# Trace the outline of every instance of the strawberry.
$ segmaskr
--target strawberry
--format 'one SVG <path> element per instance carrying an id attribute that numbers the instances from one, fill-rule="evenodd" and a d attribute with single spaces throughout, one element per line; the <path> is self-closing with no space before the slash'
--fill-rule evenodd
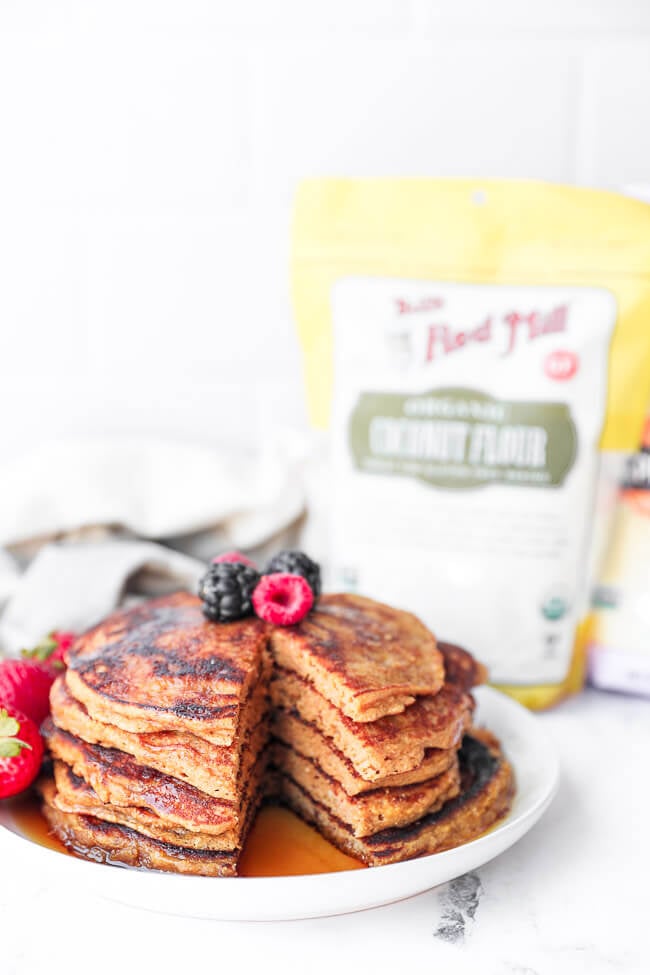
<path id="1" fill-rule="evenodd" d="M 258 617 L 270 623 L 285 626 L 297 623 L 307 615 L 314 603 L 314 594 L 309 584 L 302 576 L 288 573 L 273 573 L 263 576 L 253 592 L 252 601 L 255 612 Z"/>
<path id="2" fill-rule="evenodd" d="M 56 676 L 56 670 L 48 664 L 34 659 L 11 659 L 0 660 L 0 706 L 16 709 L 26 715 L 39 726 L 49 713 L 49 690 Z"/>
<path id="3" fill-rule="evenodd" d="M 54 630 L 49 635 L 49 639 L 53 640 L 56 644 L 55 648 L 47 658 L 48 662 L 52 664 L 56 667 L 59 665 L 65 667 L 65 655 L 77 638 L 77 634 L 70 631 L 64 631 Z"/>
<path id="4" fill-rule="evenodd" d="M 38 775 L 43 755 L 43 744 L 37 728 L 33 721 L 12 707 L 4 708 L 0 709 L 0 799 L 16 795 L 31 785 Z"/>
<path id="5" fill-rule="evenodd" d="M 49 664 L 56 670 L 64 669 L 65 663 L 65 654 L 72 645 L 76 639 L 76 634 L 69 631 L 54 630 L 49 633 L 47 637 L 43 638 L 39 644 L 32 648 L 21 652 L 22 657 L 31 658 Z"/>

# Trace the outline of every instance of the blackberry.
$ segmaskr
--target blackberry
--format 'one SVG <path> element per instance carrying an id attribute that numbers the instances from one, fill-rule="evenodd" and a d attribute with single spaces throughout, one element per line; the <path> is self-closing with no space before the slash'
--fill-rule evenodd
<path id="1" fill-rule="evenodd" d="M 275 573 L 283 573 L 297 575 L 303 577 L 308 583 L 313 592 L 314 600 L 319 598 L 321 591 L 321 583 L 320 566 L 311 559 L 303 552 L 295 550 L 283 550 L 276 554 L 268 563 L 264 571 L 264 575 Z"/>
<path id="2" fill-rule="evenodd" d="M 200 580 L 198 593 L 203 603 L 203 613 L 209 619 L 216 622 L 230 622 L 253 614 L 252 595 L 260 579 L 258 571 L 250 566 L 236 562 L 211 563 L 204 576 Z"/>

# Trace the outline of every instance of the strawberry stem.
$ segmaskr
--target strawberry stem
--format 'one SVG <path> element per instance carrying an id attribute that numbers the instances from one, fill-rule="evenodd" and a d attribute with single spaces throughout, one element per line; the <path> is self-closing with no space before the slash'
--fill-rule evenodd
<path id="1" fill-rule="evenodd" d="M 10 758 L 17 757 L 23 748 L 30 750 L 33 750 L 30 744 L 17 738 L 0 738 L 0 758 Z"/>
<path id="2" fill-rule="evenodd" d="M 28 743 L 16 737 L 20 730 L 20 724 L 14 717 L 9 714 L 6 708 L 0 708 L 0 758 L 12 758 L 17 756 L 23 747 L 32 750 L 32 746 Z"/>
<path id="3" fill-rule="evenodd" d="M 57 648 L 58 644 L 56 640 L 50 634 L 43 639 L 34 647 L 30 649 L 25 649 L 21 650 L 21 656 L 26 658 L 38 660 L 42 662 L 47 661 Z"/>

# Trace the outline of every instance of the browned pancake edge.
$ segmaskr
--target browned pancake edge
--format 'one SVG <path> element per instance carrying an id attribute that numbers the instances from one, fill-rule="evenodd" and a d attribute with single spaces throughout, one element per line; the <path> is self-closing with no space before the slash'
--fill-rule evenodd
<path id="1" fill-rule="evenodd" d="M 72 852 L 86 859 L 117 866 L 129 866 L 175 873 L 208 876 L 236 876 L 238 852 L 197 850 L 172 846 L 145 836 L 130 828 L 110 823 L 89 816 L 60 812 L 53 803 L 54 783 L 50 780 L 40 784 L 43 801 L 42 810 L 53 834 Z"/>
<path id="2" fill-rule="evenodd" d="M 229 744 L 235 733 L 241 705 L 260 672 L 262 655 L 267 644 L 268 627 L 262 620 L 251 617 L 232 623 L 214 625 L 203 616 L 199 597 L 180 591 L 174 595 L 148 601 L 130 610 L 115 613 L 79 638 L 67 655 L 66 681 L 71 692 L 98 721 L 107 721 L 135 733 L 165 730 L 186 731 L 199 736 L 216 736 L 218 743 Z"/>
<path id="3" fill-rule="evenodd" d="M 129 754 L 142 766 L 146 766 L 186 782 L 205 793 L 219 799 L 234 799 L 237 795 L 239 778 L 264 743 L 268 733 L 265 717 L 268 707 L 266 683 L 261 683 L 255 688 L 243 713 L 243 722 L 236 739 L 230 746 L 218 746 L 188 733 L 169 731 L 139 734 L 125 731 L 109 723 L 100 722 L 92 718 L 81 703 L 71 696 L 64 679 L 58 678 L 53 684 L 50 695 L 53 722 L 57 727 L 90 744 L 116 749 Z"/>
<path id="4" fill-rule="evenodd" d="M 360 722 L 372 722 L 383 716 L 400 713 L 419 695 L 438 693 L 444 681 L 444 664 L 434 636 L 416 616 L 361 596 L 350 594 L 328 594 L 321 597 L 316 610 L 295 626 L 273 629 L 270 639 L 272 652 L 279 665 L 311 681 L 320 693 L 350 719 Z"/>
<path id="5" fill-rule="evenodd" d="M 357 723 L 345 716 L 329 701 L 320 694 L 311 682 L 290 671 L 276 667 L 270 686 L 271 705 L 295 712 L 305 721 L 311 723 L 330 739 L 352 764 L 356 772 L 364 779 L 373 782 L 386 776 L 411 771 L 421 765 L 429 748 L 446 749 L 457 748 L 471 721 L 473 702 L 468 694 L 451 684 L 447 684 L 434 696 L 421 697 L 402 713 L 385 717 L 371 723 Z"/>
<path id="6" fill-rule="evenodd" d="M 338 848 L 368 865 L 378 866 L 447 850 L 475 839 L 506 814 L 511 807 L 515 786 L 512 768 L 498 748 L 492 735 L 481 741 L 481 733 L 477 737 L 467 736 L 460 754 L 462 791 L 438 810 L 405 827 L 387 829 L 366 837 L 357 837 L 349 826 L 284 773 L 277 773 L 276 786 L 283 801 L 307 822 L 313 825 Z"/>

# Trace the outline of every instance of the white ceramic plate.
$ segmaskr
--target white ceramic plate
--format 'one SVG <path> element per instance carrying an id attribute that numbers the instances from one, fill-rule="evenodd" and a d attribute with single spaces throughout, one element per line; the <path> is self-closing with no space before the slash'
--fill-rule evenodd
<path id="1" fill-rule="evenodd" d="M 23 835 L 6 810 L 0 811 L 0 853 L 20 845 L 20 864 L 42 882 L 45 870 L 51 872 L 53 881 L 64 879 L 108 899 L 147 910 L 192 917 L 225 920 L 282 920 L 334 915 L 375 907 L 418 894 L 481 866 L 511 846 L 532 827 L 548 807 L 557 788 L 559 771 L 556 757 L 538 719 L 515 702 L 491 688 L 477 689 L 478 708 L 477 723 L 486 725 L 499 737 L 516 774 L 517 792 L 511 812 L 496 828 L 478 839 L 448 851 L 395 864 L 361 870 L 307 876 L 268 878 L 205 878 L 132 870 L 92 863 L 47 849 Z"/>

